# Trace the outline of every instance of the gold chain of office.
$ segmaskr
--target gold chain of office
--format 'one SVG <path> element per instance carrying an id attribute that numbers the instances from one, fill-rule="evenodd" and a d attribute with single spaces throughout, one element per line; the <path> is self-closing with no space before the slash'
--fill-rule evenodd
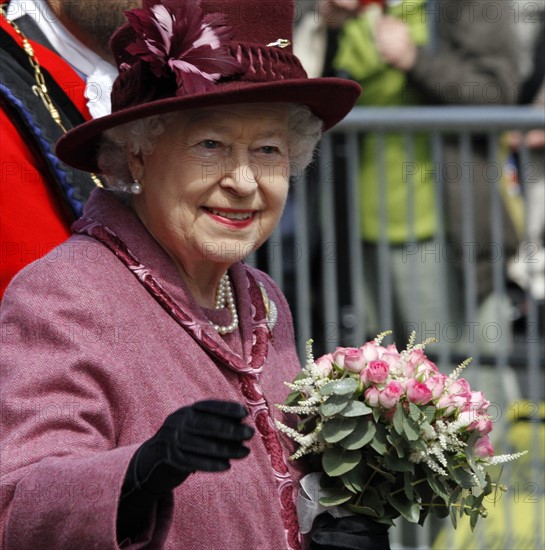
<path id="1" fill-rule="evenodd" d="M 14 30 L 21 40 L 24 51 L 34 72 L 34 76 L 36 83 L 32 86 L 32 90 L 35 95 L 40 98 L 56 124 L 62 129 L 63 133 L 68 132 L 63 124 L 58 110 L 53 103 L 49 94 L 39 62 L 32 46 L 26 37 L 17 25 L 13 21 L 9 20 L 4 10 L 4 5 L 0 5 L 0 11 L 2 15 Z M 103 187 L 102 183 L 96 174 L 90 173 L 91 177 L 94 183 L 99 187 Z"/>

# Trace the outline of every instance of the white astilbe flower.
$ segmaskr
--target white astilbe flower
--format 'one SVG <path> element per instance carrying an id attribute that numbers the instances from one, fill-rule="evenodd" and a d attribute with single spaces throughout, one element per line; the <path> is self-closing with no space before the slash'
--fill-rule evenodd
<path id="1" fill-rule="evenodd" d="M 419 350 L 424 350 L 426 346 L 432 343 L 436 343 L 437 339 L 433 338 L 429 338 L 420 343 L 415 345 L 416 337 L 416 333 L 414 330 L 409 337 L 408 343 L 406 347 L 400 354 L 402 359 L 406 359 L 410 356 L 411 352 Z M 381 333 L 385 335 L 390 333 L 391 331 L 385 333 Z"/>
<path id="2" fill-rule="evenodd" d="M 444 454 L 444 450 L 440 444 L 435 444 L 437 445 L 432 445 L 429 449 L 429 453 L 435 456 L 436 457 L 438 462 L 445 468 L 447 468 L 447 460 Z"/>
<path id="3" fill-rule="evenodd" d="M 490 458 L 485 459 L 485 463 L 488 465 L 495 465 L 512 461 L 517 459 L 527 454 L 529 451 L 516 452 L 518 453 L 498 455 Z"/>
<path id="4" fill-rule="evenodd" d="M 314 383 L 314 379 L 311 375 L 310 377 L 292 382 L 284 382 L 284 384 L 292 390 L 297 391 L 302 391 L 306 389 L 307 387 L 311 387 Z"/>
<path id="5" fill-rule="evenodd" d="M 302 415 L 300 414 L 306 415 L 313 414 L 317 412 L 317 407 L 313 406 L 303 405 L 292 405 L 294 406 L 278 404 L 277 408 L 283 412 L 297 414 Z"/>
<path id="6" fill-rule="evenodd" d="M 307 454 L 319 453 L 323 451 L 325 447 L 325 443 L 319 438 L 319 434 L 322 430 L 323 426 L 322 422 L 318 422 L 314 430 L 308 434 L 304 435 L 280 422 L 277 419 L 275 422 L 276 426 L 281 432 L 286 434 L 300 445 L 299 449 L 290 457 L 291 460 L 295 460 Z"/>
<path id="7" fill-rule="evenodd" d="M 459 438 L 459 431 L 460 425 L 456 422 L 446 422 L 441 420 L 437 420 L 435 426 L 436 433 L 442 449 L 449 452 L 455 452 L 462 451 L 467 444 Z"/>
<path id="8" fill-rule="evenodd" d="M 314 359 L 312 345 L 313 341 L 314 340 L 310 339 L 306 342 L 306 348 L 305 346 L 306 352 L 306 367 L 308 367 L 314 365 L 315 361 Z"/>
<path id="9" fill-rule="evenodd" d="M 314 394 L 315 395 L 311 395 L 308 399 L 302 400 L 299 403 L 300 405 L 309 407 L 313 407 L 315 412 L 316 412 L 318 408 L 317 405 L 321 404 L 324 401 L 320 395 Z"/>
<path id="10" fill-rule="evenodd" d="M 431 441 L 436 439 L 437 437 L 437 433 L 436 431 L 431 424 L 425 424 L 425 425 L 421 427 L 421 434 L 424 440 L 427 441 Z"/>
<path id="11" fill-rule="evenodd" d="M 389 330 L 381 333 L 376 336 L 373 341 L 375 345 L 376 346 L 380 346 L 384 338 L 389 335 L 393 333 L 391 332 L 393 331 Z M 417 334 L 413 332 L 413 334 L 415 334 L 416 335 Z"/>
<path id="12" fill-rule="evenodd" d="M 414 450 L 409 456 L 410 461 L 416 464 L 423 463 L 427 465 L 431 470 L 443 476 L 448 476 L 447 472 L 435 461 L 431 455 L 431 451 L 427 453 L 421 450 Z"/>
<path id="13" fill-rule="evenodd" d="M 422 438 L 427 442 L 428 448 L 427 453 L 419 450 L 412 453 L 409 457 L 410 461 L 416 463 L 424 463 L 433 471 L 445 476 L 449 475 L 446 470 L 448 462 L 445 453 L 454 453 L 462 452 L 467 444 L 459 438 L 459 424 L 456 422 L 446 422 L 438 420 L 434 427 L 428 424 L 422 427 L 421 434 Z"/>
<path id="14" fill-rule="evenodd" d="M 445 384 L 445 388 L 447 388 L 455 381 L 459 378 L 463 370 L 472 362 L 472 358 L 468 358 L 462 362 L 449 376 Z"/>

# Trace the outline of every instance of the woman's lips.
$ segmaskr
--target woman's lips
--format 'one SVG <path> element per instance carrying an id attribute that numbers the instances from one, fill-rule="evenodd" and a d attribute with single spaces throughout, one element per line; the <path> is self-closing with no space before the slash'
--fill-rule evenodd
<path id="1" fill-rule="evenodd" d="M 223 224 L 233 228 L 243 228 L 251 225 L 255 215 L 255 210 L 225 209 L 217 209 L 208 207 L 204 207 L 205 211 L 215 220 Z"/>

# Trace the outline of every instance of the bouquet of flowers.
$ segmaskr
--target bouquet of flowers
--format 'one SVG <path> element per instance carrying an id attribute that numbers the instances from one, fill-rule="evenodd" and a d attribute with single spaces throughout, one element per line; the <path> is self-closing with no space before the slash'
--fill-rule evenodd
<path id="1" fill-rule="evenodd" d="M 489 436 L 493 420 L 486 414 L 489 403 L 481 391 L 472 391 L 467 381 L 459 376 L 471 360 L 466 360 L 447 377 L 424 354 L 424 347 L 434 339 L 416 345 L 413 333 L 406 348 L 400 353 L 394 345 L 381 346 L 387 331 L 359 348 L 338 348 L 335 352 L 314 360 L 310 341 L 307 346 L 307 365 L 289 386 L 292 391 L 284 404 L 278 406 L 283 412 L 298 414 L 299 420 L 296 430 L 277 421 L 277 427 L 300 445 L 290 459 L 297 459 L 307 454 L 321 455 L 319 504 L 325 507 L 340 507 L 347 513 L 367 515 L 378 522 L 392 525 L 395 518 L 401 516 L 412 522 L 422 524 L 430 512 L 439 517 L 450 517 L 455 528 L 459 517 L 469 515 L 472 529 L 480 516 L 486 517 L 485 496 L 493 500 L 498 489 L 505 489 L 492 481 L 487 467 L 519 458 L 523 453 L 495 456 Z"/>

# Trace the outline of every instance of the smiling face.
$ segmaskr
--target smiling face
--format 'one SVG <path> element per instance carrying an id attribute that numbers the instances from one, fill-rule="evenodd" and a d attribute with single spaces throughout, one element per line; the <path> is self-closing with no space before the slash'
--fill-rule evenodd
<path id="1" fill-rule="evenodd" d="M 221 273 L 230 265 L 244 258 L 268 238 L 279 221 L 287 197 L 289 177 L 288 136 L 288 106 L 266 104 L 224 106 L 195 110 L 177 115 L 159 138 L 154 153 L 131 159 L 130 166 L 134 176 L 142 182 L 143 193 L 134 197 L 134 208 L 145 226 L 185 273 L 193 274 L 209 267 Z"/>

